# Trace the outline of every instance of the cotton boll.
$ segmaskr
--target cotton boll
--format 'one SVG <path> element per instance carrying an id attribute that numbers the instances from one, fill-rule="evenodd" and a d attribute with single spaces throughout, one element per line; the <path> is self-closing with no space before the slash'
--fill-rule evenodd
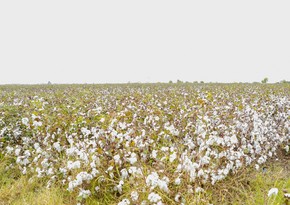
<path id="1" fill-rule="evenodd" d="M 113 158 L 116 164 L 120 164 L 121 166 L 122 160 L 121 162 L 120 155 L 118 154 L 113 157 Z"/>
<path id="2" fill-rule="evenodd" d="M 177 156 L 175 151 L 174 153 L 170 155 L 169 160 L 171 162 L 173 162 L 176 158 Z"/>
<path id="3" fill-rule="evenodd" d="M 22 124 L 25 124 L 23 125 L 28 126 L 29 124 L 29 119 L 27 118 L 22 118 Z"/>
<path id="4" fill-rule="evenodd" d="M 122 193 L 122 188 L 124 184 L 124 181 L 122 180 L 121 179 L 119 183 L 116 187 L 115 185 L 115 190 L 119 192 L 120 193 Z"/>
<path id="5" fill-rule="evenodd" d="M 159 176 L 158 175 L 156 172 L 152 172 L 151 174 L 147 176 L 146 181 L 147 186 L 150 186 L 154 188 L 155 187 L 158 185 Z"/>
<path id="6" fill-rule="evenodd" d="M 132 191 L 130 195 L 131 195 L 131 197 L 132 201 L 136 202 L 138 200 L 139 196 L 138 192 L 136 191 Z"/>
<path id="7" fill-rule="evenodd" d="M 6 147 L 7 153 L 7 154 L 11 154 L 13 152 L 14 148 L 9 146 Z"/>
<path id="8" fill-rule="evenodd" d="M 59 142 L 55 142 L 54 144 L 53 142 L 53 147 L 59 152 L 61 152 L 62 149 Z"/>
<path id="9" fill-rule="evenodd" d="M 67 168 L 70 170 L 80 168 L 81 164 L 80 161 L 74 161 L 76 162 L 68 161 L 67 164 Z"/>
<path id="10" fill-rule="evenodd" d="M 83 199 L 85 199 L 91 195 L 91 194 L 90 190 L 87 190 L 81 189 L 78 196 L 79 197 Z"/>
<path id="11" fill-rule="evenodd" d="M 157 155 L 157 152 L 159 151 L 153 150 L 151 154 L 151 157 L 154 159 L 156 159 Z"/>
<path id="12" fill-rule="evenodd" d="M 117 204 L 119 205 L 130 205 L 130 200 L 126 199 L 123 199 L 122 201 Z"/>
<path id="13" fill-rule="evenodd" d="M 121 178 L 123 179 L 127 179 L 128 177 L 128 172 L 125 168 L 120 171 L 121 173 Z"/>
<path id="14" fill-rule="evenodd" d="M 131 153 L 131 156 L 128 158 L 127 159 L 130 163 L 132 165 L 137 162 L 137 155 L 135 153 Z"/>
<path id="15" fill-rule="evenodd" d="M 21 150 L 22 149 L 18 148 L 16 149 L 15 150 L 15 155 L 18 156 L 19 156 L 19 155 L 21 151 Z"/>
<path id="16" fill-rule="evenodd" d="M 179 177 L 175 179 L 175 182 L 174 180 L 175 185 L 180 185 L 181 183 L 181 179 Z"/>
<path id="17" fill-rule="evenodd" d="M 271 188 L 268 193 L 268 197 L 272 196 L 273 195 L 277 195 L 278 193 L 278 189 L 276 188 Z"/>
<path id="18" fill-rule="evenodd" d="M 148 196 L 148 200 L 151 202 L 156 203 L 160 201 L 161 201 L 162 198 L 157 194 L 154 192 L 150 193 Z"/>

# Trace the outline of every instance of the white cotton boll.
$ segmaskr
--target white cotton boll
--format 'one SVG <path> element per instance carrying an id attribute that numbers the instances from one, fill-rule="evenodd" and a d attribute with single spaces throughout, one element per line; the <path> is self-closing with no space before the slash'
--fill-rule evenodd
<path id="1" fill-rule="evenodd" d="M 152 172 L 151 174 L 147 176 L 146 181 L 147 186 L 150 186 L 154 188 L 158 185 L 159 176 L 156 172 Z"/>
<path id="2" fill-rule="evenodd" d="M 147 201 L 145 200 L 144 199 L 141 203 L 141 205 L 147 205 Z"/>
<path id="3" fill-rule="evenodd" d="M 127 199 L 123 199 L 122 201 L 117 204 L 119 205 L 130 205 L 130 201 Z"/>
<path id="4" fill-rule="evenodd" d="M 136 191 L 132 191 L 131 194 L 131 198 L 133 202 L 134 200 L 134 202 L 138 200 L 139 196 L 138 192 Z"/>
<path id="5" fill-rule="evenodd" d="M 127 126 L 125 122 L 124 123 L 120 122 L 119 125 L 119 127 L 123 130 L 127 128 Z"/>
<path id="6" fill-rule="evenodd" d="M 167 147 L 163 147 L 165 146 L 161 147 L 161 149 L 160 150 L 164 152 L 168 151 L 170 149 Z"/>
<path id="7" fill-rule="evenodd" d="M 98 186 L 97 187 L 96 185 L 95 190 L 97 193 L 100 189 L 100 187 Z"/>
<path id="8" fill-rule="evenodd" d="M 15 155 L 18 156 L 19 156 L 19 155 L 21 151 L 21 150 L 22 149 L 18 148 L 16 149 L 15 150 Z"/>
<path id="9" fill-rule="evenodd" d="M 53 175 L 54 173 L 53 168 L 49 168 L 46 172 L 47 175 Z"/>
<path id="10" fill-rule="evenodd" d="M 118 154 L 113 157 L 113 158 L 116 164 L 121 164 L 122 162 L 120 158 L 120 155 Z"/>
<path id="11" fill-rule="evenodd" d="M 228 167 L 226 167 L 223 171 L 223 173 L 225 176 L 228 175 L 229 171 L 230 171 Z"/>
<path id="12" fill-rule="evenodd" d="M 34 143 L 34 145 L 33 145 L 35 150 L 37 150 L 39 147 L 40 149 L 40 147 L 39 143 Z"/>
<path id="13" fill-rule="evenodd" d="M 290 148 L 290 146 L 288 145 L 284 147 L 286 148 L 285 149 L 286 153 L 288 153 Z"/>
<path id="14" fill-rule="evenodd" d="M 74 161 L 76 162 L 68 161 L 67 163 L 67 167 L 69 170 L 74 169 L 80 168 L 81 163 L 79 162 L 81 161 Z"/>
<path id="15" fill-rule="evenodd" d="M 116 187 L 115 186 L 115 190 L 116 190 L 120 193 L 122 193 L 122 188 L 124 184 L 124 182 L 122 179 Z"/>
<path id="16" fill-rule="evenodd" d="M 25 175 L 27 172 L 27 168 L 25 166 L 22 171 L 22 175 L 23 173 Z"/>
<path id="17" fill-rule="evenodd" d="M 175 179 L 175 182 L 174 180 L 175 185 L 180 185 L 181 183 L 181 179 L 179 177 Z"/>
<path id="18" fill-rule="evenodd" d="M 195 190 L 196 193 L 204 192 L 204 189 L 200 187 L 197 187 Z"/>
<path id="19" fill-rule="evenodd" d="M 230 140 L 232 144 L 237 144 L 238 143 L 238 139 L 237 139 L 236 135 L 232 135 L 234 136 L 231 136 Z"/>
<path id="20" fill-rule="evenodd" d="M 90 163 L 90 167 L 92 168 L 96 168 L 96 164 L 95 161 L 94 161 Z"/>
<path id="21" fill-rule="evenodd" d="M 61 152 L 62 149 L 59 142 L 55 142 L 54 144 L 53 142 L 53 147 L 59 152 Z"/>
<path id="22" fill-rule="evenodd" d="M 143 176 L 143 173 L 141 168 L 138 168 L 134 166 L 130 166 L 132 167 L 129 167 L 128 172 L 133 176 Z"/>
<path id="23" fill-rule="evenodd" d="M 78 196 L 79 197 L 83 199 L 84 199 L 91 195 L 91 194 L 90 190 L 87 190 L 81 189 Z"/>
<path id="24" fill-rule="evenodd" d="M 121 178 L 123 179 L 127 179 L 128 177 L 128 172 L 125 168 L 120 171 L 121 173 Z"/>
<path id="25" fill-rule="evenodd" d="M 128 158 L 127 159 L 130 163 L 132 165 L 137 162 L 137 155 L 135 153 L 131 153 L 131 156 Z"/>
<path id="26" fill-rule="evenodd" d="M 166 181 L 162 180 L 159 179 L 157 183 L 158 183 L 158 187 L 163 191 L 167 192 L 168 194 L 169 191 L 168 186 Z"/>
<path id="27" fill-rule="evenodd" d="M 28 126 L 29 124 L 29 119 L 27 118 L 22 118 L 22 124 L 25 124 L 23 125 Z"/>
<path id="28" fill-rule="evenodd" d="M 71 148 L 66 149 L 66 153 L 68 156 L 72 156 L 75 152 L 76 154 L 77 149 L 75 147 L 71 147 Z"/>
<path id="29" fill-rule="evenodd" d="M 24 165 L 24 166 L 28 165 L 30 161 L 26 158 L 24 158 L 20 164 Z"/>
<path id="30" fill-rule="evenodd" d="M 171 162 L 173 162 L 176 158 L 177 156 L 175 151 L 174 153 L 170 155 L 169 160 Z"/>
<path id="31" fill-rule="evenodd" d="M 114 167 L 112 166 L 108 167 L 108 168 L 106 172 L 108 172 L 112 171 Z"/>
<path id="32" fill-rule="evenodd" d="M 74 181 L 70 181 L 68 185 L 68 186 L 67 190 L 71 192 L 71 191 L 75 190 L 73 189 L 79 185 Z"/>
<path id="33" fill-rule="evenodd" d="M 83 181 L 87 181 L 88 182 L 92 180 L 93 178 L 94 177 L 90 174 L 86 172 L 81 172 L 76 176 L 76 180 L 82 182 Z"/>
<path id="34" fill-rule="evenodd" d="M 101 118 L 100 121 L 102 123 L 106 120 L 103 118 Z"/>
<path id="35" fill-rule="evenodd" d="M 255 164 L 255 169 L 258 170 L 259 170 L 260 166 L 257 164 Z"/>
<path id="36" fill-rule="evenodd" d="M 148 200 L 151 202 L 156 203 L 160 201 L 161 201 L 162 198 L 157 194 L 154 192 L 150 193 L 148 196 Z"/>
<path id="37" fill-rule="evenodd" d="M 38 121 L 33 121 L 33 125 L 34 127 L 38 127 L 42 126 L 42 122 Z"/>
<path id="38" fill-rule="evenodd" d="M 290 199 L 290 193 L 286 193 L 285 195 L 284 193 L 284 197 L 287 199 Z"/>
<path id="39" fill-rule="evenodd" d="M 82 134 L 85 136 L 87 136 L 91 134 L 91 131 L 86 128 L 82 127 L 81 130 Z"/>
<path id="40" fill-rule="evenodd" d="M 113 179 L 115 175 L 113 174 L 115 173 L 110 172 L 109 175 L 111 179 Z"/>
<path id="41" fill-rule="evenodd" d="M 201 169 L 200 169 L 197 174 L 198 177 L 202 177 L 204 175 L 204 171 Z"/>
<path id="42" fill-rule="evenodd" d="M 7 153 L 7 154 L 11 154 L 13 152 L 14 148 L 9 146 L 6 147 Z"/>
<path id="43" fill-rule="evenodd" d="M 278 189 L 276 188 L 271 188 L 268 193 L 268 197 L 272 196 L 273 195 L 277 195 L 278 193 Z"/>
<path id="44" fill-rule="evenodd" d="M 93 168 L 91 172 L 91 174 L 94 178 L 95 177 L 99 174 L 99 171 L 95 168 Z"/>
<path id="45" fill-rule="evenodd" d="M 42 177 L 43 170 L 41 170 L 38 166 L 35 170 L 37 173 L 38 174 L 37 177 L 40 178 Z"/>
<path id="46" fill-rule="evenodd" d="M 176 203 L 177 202 L 180 202 L 181 196 L 180 194 L 177 194 L 174 199 Z"/>
<path id="47" fill-rule="evenodd" d="M 67 172 L 67 169 L 63 168 L 59 168 L 60 173 L 64 174 L 64 176 Z"/>
<path id="48" fill-rule="evenodd" d="M 262 163 L 266 162 L 266 157 L 262 156 L 258 159 L 257 163 L 258 161 L 258 164 L 264 164 Z"/>
<path id="49" fill-rule="evenodd" d="M 210 160 L 210 158 L 211 157 L 205 156 L 201 158 L 200 161 L 201 165 L 209 164 Z"/>
<path id="50" fill-rule="evenodd" d="M 32 155 L 31 154 L 29 150 L 27 150 L 24 152 L 24 156 L 28 157 Z"/>
<path id="51" fill-rule="evenodd" d="M 156 159 L 157 155 L 157 152 L 159 151 L 153 150 L 151 154 L 151 157 L 154 159 Z"/>

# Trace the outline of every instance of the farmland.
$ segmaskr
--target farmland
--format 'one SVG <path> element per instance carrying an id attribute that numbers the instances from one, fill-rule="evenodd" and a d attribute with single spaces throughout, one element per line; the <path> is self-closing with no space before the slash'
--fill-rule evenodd
<path id="1" fill-rule="evenodd" d="M 117 204 L 121 205 L 138 204 L 212 204 L 241 203 L 253 182 L 258 190 L 260 186 L 266 188 L 262 193 L 267 193 L 269 186 L 279 186 L 290 191 L 290 174 L 285 167 L 289 163 L 290 135 L 290 84 L 197 84 L 133 84 L 111 85 L 10 85 L 0 87 L 0 160 L 1 165 L 0 192 L 0 204 L 26 204 L 16 199 L 21 196 L 24 201 L 47 199 L 38 204 Z M 284 200 L 281 191 L 276 197 L 259 199 L 261 203 L 278 204 Z M 276 180 L 271 184 L 262 184 L 267 177 Z M 276 167 L 270 167 L 274 163 L 279 163 Z M 245 192 L 231 190 L 231 187 Z"/>

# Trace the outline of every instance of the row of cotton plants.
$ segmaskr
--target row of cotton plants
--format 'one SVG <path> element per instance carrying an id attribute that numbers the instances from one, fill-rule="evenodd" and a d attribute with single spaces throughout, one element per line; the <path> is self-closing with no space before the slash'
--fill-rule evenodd
<path id="1" fill-rule="evenodd" d="M 1 88 L 2 96 L 0 103 L 0 145 L 1 155 L 14 160 L 7 168 L 17 167 L 25 175 L 31 176 L 31 180 L 38 178 L 47 179 L 47 189 L 55 184 L 59 184 L 72 194 L 76 194 L 81 205 L 89 198 L 104 198 L 108 193 L 119 198 L 119 205 L 134 204 L 186 204 L 184 193 L 196 194 L 204 192 L 208 183 L 212 186 L 246 166 L 254 166 L 258 171 L 269 158 L 277 158 L 277 151 L 282 147 L 285 152 L 289 152 L 290 132 L 290 106 L 289 87 L 241 85 L 205 85 L 201 86 L 185 85 L 180 86 L 168 85 L 122 85 L 90 86 L 62 86 Z"/>

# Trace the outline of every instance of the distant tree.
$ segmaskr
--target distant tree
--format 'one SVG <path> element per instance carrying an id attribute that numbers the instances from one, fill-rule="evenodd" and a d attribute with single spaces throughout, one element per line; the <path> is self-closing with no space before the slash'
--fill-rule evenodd
<path id="1" fill-rule="evenodd" d="M 198 81 L 193 81 L 194 84 L 198 83 Z"/>
<path id="2" fill-rule="evenodd" d="M 280 82 L 280 83 L 285 84 L 286 83 L 290 83 L 290 81 L 283 80 L 281 81 Z"/>
<path id="3" fill-rule="evenodd" d="M 171 80 L 168 82 L 171 84 L 174 82 Z"/>
<path id="4" fill-rule="evenodd" d="M 204 81 L 200 81 L 200 83 L 204 83 Z"/>
<path id="5" fill-rule="evenodd" d="M 177 85 L 178 84 L 184 83 L 182 81 L 178 79 L 177 81 Z"/>
<path id="6" fill-rule="evenodd" d="M 264 78 L 261 82 L 265 84 L 266 83 L 268 82 L 268 78 L 266 78 L 268 77 Z"/>
<path id="7" fill-rule="evenodd" d="M 48 85 L 51 85 L 52 84 L 51 81 L 48 81 Z"/>

